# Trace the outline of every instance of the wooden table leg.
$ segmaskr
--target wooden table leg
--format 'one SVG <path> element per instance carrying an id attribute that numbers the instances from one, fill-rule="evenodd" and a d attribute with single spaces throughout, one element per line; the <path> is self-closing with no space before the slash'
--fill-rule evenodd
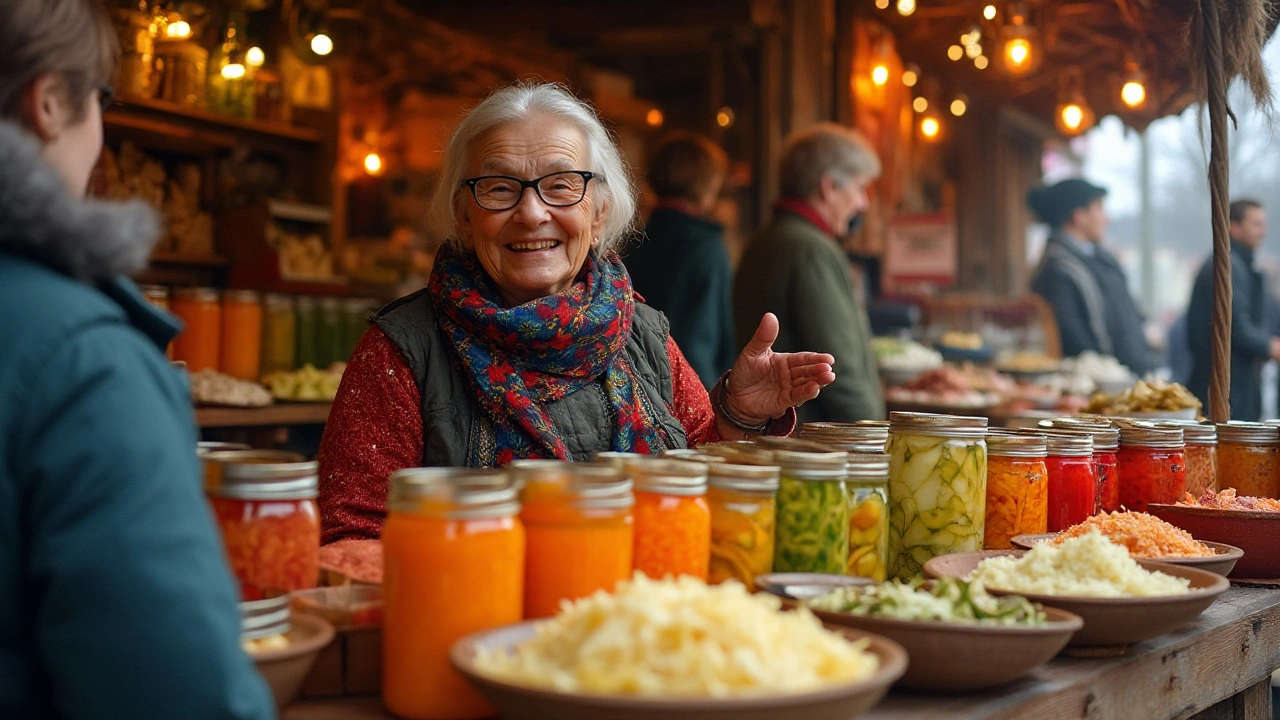
<path id="1" fill-rule="evenodd" d="M 1272 720 L 1272 710 L 1271 680 L 1269 676 L 1262 681 L 1238 693 L 1232 697 L 1222 701 L 1191 717 L 1190 720 Z"/>

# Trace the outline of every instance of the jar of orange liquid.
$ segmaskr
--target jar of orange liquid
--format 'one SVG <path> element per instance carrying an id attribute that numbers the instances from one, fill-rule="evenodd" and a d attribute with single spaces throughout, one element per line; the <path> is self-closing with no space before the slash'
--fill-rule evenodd
<path id="1" fill-rule="evenodd" d="M 183 321 L 184 328 L 172 343 L 173 360 L 185 362 L 189 371 L 194 373 L 206 369 L 218 371 L 220 366 L 221 313 L 218 290 L 209 288 L 180 288 L 173 293 L 170 305 L 171 312 Z"/>
<path id="2" fill-rule="evenodd" d="M 635 521 L 634 568 L 655 579 L 661 579 L 665 576 L 690 575 L 704 581 L 708 580 L 711 545 L 711 513 L 705 497 L 707 490 L 707 467 L 701 463 L 649 458 L 640 458 L 626 462 L 626 468 L 635 484 Z"/>
<path id="3" fill-rule="evenodd" d="M 223 294 L 220 347 L 220 363 L 222 372 L 238 379 L 256 381 L 260 378 L 263 314 L 263 309 L 260 296 L 257 292 L 246 290 L 228 290 Z"/>
<path id="4" fill-rule="evenodd" d="M 632 571 L 634 532 L 632 483 L 621 469 L 606 464 L 573 463 L 551 460 L 519 460 L 508 466 L 508 471 L 521 487 L 521 516 L 527 535 L 524 610 L 526 620 L 556 615 L 562 601 L 580 599 L 600 590 L 611 592 L 619 581 L 626 579 Z"/>
<path id="5" fill-rule="evenodd" d="M 162 310 L 169 311 L 170 307 L 170 293 L 168 287 L 153 285 L 143 285 L 138 287 L 145 300 L 153 306 Z M 166 354 L 171 360 L 173 357 L 172 344 L 166 347 Z"/>
<path id="6" fill-rule="evenodd" d="M 517 488 L 502 471 L 443 468 L 413 468 L 394 472 L 389 480 L 388 517 L 383 530 L 384 566 L 383 699 L 387 708 L 397 716 L 417 720 L 448 720 L 491 717 L 495 712 L 449 664 L 450 645 L 468 634 L 521 621 L 524 592 L 525 530 L 518 516 L 520 509 Z"/>

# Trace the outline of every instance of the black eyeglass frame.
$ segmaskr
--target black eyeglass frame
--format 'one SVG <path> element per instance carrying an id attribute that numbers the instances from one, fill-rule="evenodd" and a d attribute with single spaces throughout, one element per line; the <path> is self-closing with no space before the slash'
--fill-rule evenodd
<path id="1" fill-rule="evenodd" d="M 98 99 L 101 111 L 105 112 L 114 102 L 116 92 L 114 86 L 105 84 L 99 87 L 99 97 Z"/>
<path id="2" fill-rule="evenodd" d="M 494 212 L 502 212 L 517 207 L 521 201 L 526 190 L 532 188 L 539 199 L 546 205 L 559 208 L 572 207 L 580 203 L 584 200 L 590 181 L 596 179 L 603 181 L 603 177 L 596 173 L 588 171 L 570 170 L 551 173 L 531 180 L 527 180 L 507 175 L 490 175 L 480 176 L 463 180 L 461 184 L 470 188 L 474 200 L 478 207 Z M 584 180 L 581 197 L 570 203 L 552 203 L 546 199 L 538 188 L 539 183 L 548 178 L 565 174 L 572 174 L 581 176 Z M 519 184 L 521 189 L 519 193 L 508 207 L 500 208 L 487 208 L 480 201 L 478 196 L 477 185 L 481 180 L 500 179 L 509 180 Z"/>

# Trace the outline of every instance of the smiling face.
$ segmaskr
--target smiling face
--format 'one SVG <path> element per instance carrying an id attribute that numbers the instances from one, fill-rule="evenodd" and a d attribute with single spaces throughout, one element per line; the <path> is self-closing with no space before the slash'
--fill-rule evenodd
<path id="1" fill-rule="evenodd" d="M 551 207 L 544 203 L 532 188 L 526 189 L 515 208 L 495 212 L 478 207 L 469 190 L 464 189 L 458 222 L 464 246 L 473 251 L 507 303 L 514 306 L 565 290 L 574 282 L 594 244 L 602 224 L 603 209 L 596 186 L 599 180 L 592 180 L 583 201 L 570 207 Z M 536 116 L 499 127 L 477 138 L 470 150 L 467 176 L 504 175 L 529 180 L 565 170 L 588 170 L 589 155 L 583 134 L 563 121 L 549 117 Z"/>

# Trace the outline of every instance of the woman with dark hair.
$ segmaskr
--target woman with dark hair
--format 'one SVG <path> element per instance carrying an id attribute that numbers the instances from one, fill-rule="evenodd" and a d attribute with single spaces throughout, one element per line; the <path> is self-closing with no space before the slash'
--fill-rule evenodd
<path id="1" fill-rule="evenodd" d="M 236 594 L 201 490 L 194 424 L 184 378 L 167 361 L 162 350 L 179 330 L 173 318 L 149 308 L 126 275 L 142 267 L 158 235 L 158 221 L 145 205 L 87 201 L 83 195 L 102 146 L 101 108 L 110 100 L 109 80 L 116 56 L 115 36 L 99 0 L 0 0 L 0 289 L 0 409 L 0 687 L 0 718 L 268 718 L 274 715 L 270 694 L 240 646 Z"/>

